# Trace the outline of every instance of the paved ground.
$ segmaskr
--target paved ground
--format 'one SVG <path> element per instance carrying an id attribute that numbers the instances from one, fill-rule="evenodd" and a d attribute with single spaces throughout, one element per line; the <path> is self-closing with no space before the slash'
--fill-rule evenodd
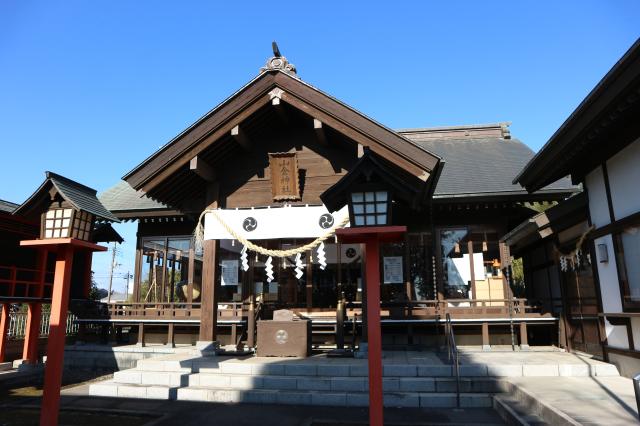
<path id="1" fill-rule="evenodd" d="M 61 399 L 61 408 L 63 412 L 69 409 L 83 410 L 76 413 L 97 412 L 104 418 L 109 420 L 107 424 L 113 424 L 113 418 L 118 415 L 123 416 L 122 420 L 127 420 L 125 416 L 135 413 L 146 416 L 137 424 L 147 426 L 166 426 L 179 424 L 181 426 L 200 426 L 208 424 L 238 426 L 250 425 L 273 426 L 308 426 L 367 425 L 368 412 L 366 408 L 324 407 L 241 404 L 228 404 L 112 398 L 85 397 L 86 385 L 65 390 Z M 501 425 L 505 424 L 493 409 L 476 409 L 442 410 L 430 409 L 390 408 L 385 410 L 385 425 Z M 31 407 L 35 411 L 39 405 L 39 398 L 17 398 L 0 407 L 1 411 L 9 416 L 11 412 L 24 416 L 25 408 Z M 7 426 L 24 424 L 8 421 Z M 92 421 L 92 426 L 98 426 L 103 423 Z M 124 426 L 120 420 L 117 426 Z"/>
<path id="2" fill-rule="evenodd" d="M 631 379 L 620 377 L 599 377 L 544 377 L 511 378 L 510 381 L 534 396 L 539 401 L 561 411 L 579 423 L 585 425 L 604 425 L 611 426 L 639 424 L 637 407 Z"/>

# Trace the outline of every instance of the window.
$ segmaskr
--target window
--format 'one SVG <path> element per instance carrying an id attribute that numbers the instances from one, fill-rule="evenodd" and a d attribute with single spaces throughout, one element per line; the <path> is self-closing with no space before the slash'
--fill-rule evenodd
<path id="1" fill-rule="evenodd" d="M 625 229 L 621 232 L 614 235 L 614 244 L 616 252 L 616 259 L 621 287 L 623 292 L 623 303 L 625 308 L 640 308 L 640 226 L 634 226 Z"/>
<path id="2" fill-rule="evenodd" d="M 364 192 L 355 192 L 351 194 L 353 214 L 355 222 L 354 226 L 364 226 L 387 225 L 389 221 L 387 220 L 388 210 L 388 192 L 384 191 L 366 191 Z"/>

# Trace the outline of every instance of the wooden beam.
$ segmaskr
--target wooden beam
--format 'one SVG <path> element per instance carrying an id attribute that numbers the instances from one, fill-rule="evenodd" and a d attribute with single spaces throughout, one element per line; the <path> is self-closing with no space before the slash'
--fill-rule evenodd
<path id="1" fill-rule="evenodd" d="M 190 170 L 199 176 L 203 179 L 208 182 L 214 182 L 216 179 L 216 173 L 214 169 L 206 162 L 198 156 L 194 156 L 190 161 Z"/>
<path id="2" fill-rule="evenodd" d="M 357 157 L 359 158 L 363 157 L 364 153 L 364 146 L 362 144 L 358 143 L 357 152 Z"/>
<path id="3" fill-rule="evenodd" d="M 317 141 L 322 145 L 327 146 L 327 141 L 326 134 L 324 130 L 323 123 L 319 120 L 314 118 L 313 121 L 314 128 Z"/>
<path id="4" fill-rule="evenodd" d="M 237 125 L 231 129 L 231 134 L 235 140 L 245 151 L 249 152 L 251 148 L 250 138 L 246 134 L 238 125 Z"/>

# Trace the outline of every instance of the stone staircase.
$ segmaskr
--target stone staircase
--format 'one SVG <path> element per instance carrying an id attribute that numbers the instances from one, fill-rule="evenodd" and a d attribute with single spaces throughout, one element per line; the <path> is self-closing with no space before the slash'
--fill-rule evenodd
<path id="1" fill-rule="evenodd" d="M 288 359 L 276 360 L 208 358 L 198 358 L 174 355 L 161 358 L 140 360 L 135 368 L 114 373 L 113 380 L 95 383 L 90 386 L 90 395 L 99 396 L 236 403 L 241 402 L 256 403 L 363 407 L 368 405 L 368 385 L 366 360 L 314 359 Z M 456 380 L 449 365 L 402 364 L 390 363 L 384 365 L 384 404 L 388 407 L 416 407 L 443 408 L 456 407 Z M 460 365 L 460 407 L 494 407 L 494 396 L 513 390 L 507 377 L 530 375 L 567 375 L 596 373 L 554 365 L 537 365 L 534 369 L 523 365 Z M 603 364 L 597 366 L 599 375 L 619 375 L 614 366 Z"/>

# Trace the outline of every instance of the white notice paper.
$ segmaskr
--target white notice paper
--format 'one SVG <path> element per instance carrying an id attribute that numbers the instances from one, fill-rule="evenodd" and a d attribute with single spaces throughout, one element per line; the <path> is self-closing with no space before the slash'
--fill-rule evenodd
<path id="1" fill-rule="evenodd" d="M 238 285 L 239 282 L 238 277 L 239 260 L 221 260 L 221 286 Z"/>
<path id="2" fill-rule="evenodd" d="M 393 283 L 403 283 L 403 260 L 402 256 L 392 256 L 390 257 L 384 257 L 383 260 L 384 278 L 383 282 L 386 284 Z"/>

